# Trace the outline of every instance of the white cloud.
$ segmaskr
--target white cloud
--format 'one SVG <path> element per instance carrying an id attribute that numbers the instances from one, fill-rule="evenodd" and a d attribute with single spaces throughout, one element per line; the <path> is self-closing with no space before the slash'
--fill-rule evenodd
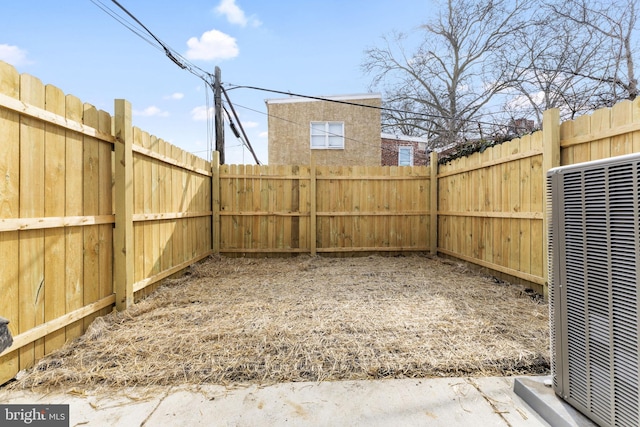
<path id="1" fill-rule="evenodd" d="M 165 111 L 160 110 L 158 107 L 154 106 L 150 106 L 143 110 L 135 110 L 133 111 L 133 115 L 145 117 L 155 117 L 153 116 L 162 117 L 168 117 L 169 113 Z"/>
<path id="2" fill-rule="evenodd" d="M 264 131 L 264 132 L 259 133 L 259 137 L 262 138 L 266 138 L 264 139 L 268 138 L 268 131 Z"/>
<path id="3" fill-rule="evenodd" d="M 259 123 L 251 121 L 246 121 L 248 122 L 243 121 L 242 124 L 244 128 L 255 128 L 259 126 Z"/>
<path id="4" fill-rule="evenodd" d="M 209 61 L 219 59 L 229 59 L 238 56 L 239 50 L 235 38 L 228 35 L 217 30 L 211 30 L 202 34 L 201 38 L 193 37 L 186 42 L 189 48 L 185 55 L 187 59 L 198 60 L 204 60 Z"/>
<path id="5" fill-rule="evenodd" d="M 220 4 L 216 7 L 215 11 L 220 15 L 224 15 L 229 23 L 239 25 L 243 27 L 250 23 L 252 26 L 257 27 L 261 25 L 261 21 L 252 16 L 248 18 L 243 10 L 236 4 L 235 0 L 221 0 Z"/>
<path id="6" fill-rule="evenodd" d="M 0 44 L 0 60 L 4 61 L 14 66 L 26 65 L 33 62 L 27 59 L 27 51 L 13 45 L 4 44 Z"/>
<path id="7" fill-rule="evenodd" d="M 177 100 L 183 99 L 184 98 L 184 94 L 179 92 L 177 92 L 170 95 L 164 97 L 164 99 Z"/>
<path id="8" fill-rule="evenodd" d="M 195 121 L 205 121 L 209 118 L 212 118 L 214 115 L 214 108 L 212 107 L 207 108 L 206 106 L 199 106 L 194 108 L 191 112 L 192 119 Z"/>

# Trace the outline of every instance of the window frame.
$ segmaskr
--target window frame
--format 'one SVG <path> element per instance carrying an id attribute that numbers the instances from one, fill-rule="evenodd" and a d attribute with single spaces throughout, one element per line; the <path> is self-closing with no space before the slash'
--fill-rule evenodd
<path id="1" fill-rule="evenodd" d="M 400 145 L 402 146 L 398 146 L 398 166 L 414 166 L 414 147 L 409 145 Z M 401 151 L 403 150 L 408 150 L 409 152 L 409 164 L 401 164 Z"/>
<path id="2" fill-rule="evenodd" d="M 345 150 L 345 121 L 310 121 L 310 149 Z M 329 131 L 329 130 L 332 125 L 341 125 L 341 134 L 339 135 Z M 331 145 L 331 137 L 340 137 L 340 146 Z M 314 137 L 323 137 L 323 145 L 314 145 Z M 314 132 L 314 125 L 324 125 L 324 129 L 315 133 Z"/>

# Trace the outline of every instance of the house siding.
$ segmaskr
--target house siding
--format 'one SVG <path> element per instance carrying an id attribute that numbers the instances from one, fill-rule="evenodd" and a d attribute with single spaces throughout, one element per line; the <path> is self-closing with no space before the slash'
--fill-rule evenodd
<path id="1" fill-rule="evenodd" d="M 268 160 L 270 165 L 284 165 L 307 164 L 311 163 L 310 122 L 335 121 L 344 122 L 345 141 L 343 149 L 313 149 L 316 165 L 379 165 L 381 156 L 380 136 L 381 130 L 380 109 L 370 108 L 326 101 L 292 98 L 288 99 L 267 100 L 269 153 Z M 334 97 L 348 102 L 375 107 L 381 107 L 381 99 L 379 95 L 370 94 L 359 98 Z"/>

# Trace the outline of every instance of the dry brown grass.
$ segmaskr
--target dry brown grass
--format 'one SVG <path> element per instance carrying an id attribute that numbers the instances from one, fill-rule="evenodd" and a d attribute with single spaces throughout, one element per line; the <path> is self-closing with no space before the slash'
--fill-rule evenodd
<path id="1" fill-rule="evenodd" d="M 11 387 L 79 387 L 193 384 L 209 383 L 216 384 L 261 383 L 471 375 L 475 376 L 541 373 L 548 370 L 548 310 L 546 304 L 534 301 L 518 287 L 469 272 L 462 264 L 415 255 L 403 257 L 328 258 L 303 256 L 289 259 L 253 259 L 213 257 L 191 268 L 190 274 L 180 279 L 169 281 L 149 297 L 128 310 L 96 319 L 85 335 L 45 358 Z"/>

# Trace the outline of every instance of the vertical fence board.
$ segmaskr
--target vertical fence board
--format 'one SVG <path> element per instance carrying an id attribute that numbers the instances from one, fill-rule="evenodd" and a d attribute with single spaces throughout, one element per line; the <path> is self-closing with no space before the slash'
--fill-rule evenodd
<path id="1" fill-rule="evenodd" d="M 189 226 L 190 218 L 180 218 L 178 222 L 182 245 L 180 248 L 180 263 L 184 262 L 188 259 L 187 256 L 190 250 L 189 235 Z M 188 212 L 190 207 L 190 192 L 189 188 L 190 174 L 186 169 L 180 169 L 181 183 L 181 197 L 180 212 Z M 183 164 L 187 163 L 186 158 L 186 153 L 181 150 L 178 150 L 177 160 Z"/>
<path id="2" fill-rule="evenodd" d="M 519 221 L 518 242 L 520 246 L 520 252 L 519 265 L 520 271 L 529 274 L 531 273 L 531 224 L 532 220 L 527 220 L 523 219 Z M 519 205 L 522 212 L 532 212 L 531 207 L 531 158 L 525 158 L 518 162 L 520 178 L 519 184 L 520 190 L 520 201 Z M 521 152 L 527 152 L 531 151 L 531 141 L 532 137 L 528 134 L 520 138 L 520 148 Z"/>
<path id="3" fill-rule="evenodd" d="M 482 245 L 479 237 L 481 232 L 481 223 L 479 217 L 469 217 L 467 221 L 469 225 L 468 238 L 467 237 L 468 244 L 467 255 L 476 259 L 482 259 Z M 470 212 L 478 212 L 479 201 L 482 187 L 484 180 L 480 169 L 475 169 L 468 173 L 469 180 L 467 185 L 470 185 L 474 187 L 471 191 L 467 191 L 468 196 L 467 201 L 468 204 L 466 210 Z M 480 155 L 469 156 L 467 165 L 470 167 L 478 167 L 480 164 Z"/>
<path id="4" fill-rule="evenodd" d="M 482 236 L 484 240 L 484 260 L 489 263 L 494 263 L 494 250 L 493 252 L 494 244 L 494 218 L 484 218 L 484 235 Z M 493 212 L 493 205 L 492 192 L 485 192 L 483 203 L 483 211 L 488 212 Z M 485 186 L 492 189 L 494 172 L 494 168 L 485 168 Z M 487 150 L 483 155 L 484 160 L 490 160 L 492 151 Z"/>
<path id="5" fill-rule="evenodd" d="M 544 215 L 544 208 L 543 201 L 546 194 L 545 177 L 542 171 L 543 154 L 530 158 L 530 205 L 529 212 L 540 212 Z M 530 222 L 530 233 L 531 237 L 530 244 L 530 274 L 534 276 L 543 277 L 548 268 L 544 263 L 544 258 L 542 253 L 544 249 L 544 240 L 546 237 L 543 233 L 544 220 L 535 220 Z M 544 152 L 544 140 L 542 132 L 537 132 L 532 135 L 531 140 L 531 148 L 537 150 Z"/>
<path id="6" fill-rule="evenodd" d="M 294 182 L 298 180 L 293 179 L 294 173 L 294 168 L 291 166 L 286 166 L 283 170 L 283 174 L 292 178 L 280 181 L 282 191 L 283 201 L 281 210 L 285 213 L 289 213 L 294 214 L 297 208 L 294 208 Z M 281 222 L 280 227 L 282 238 L 281 248 L 286 249 L 290 249 L 294 246 L 292 241 L 293 229 L 293 216 L 286 216 L 281 218 L 280 217 Z"/>
<path id="7" fill-rule="evenodd" d="M 17 218 L 21 215 L 19 209 L 20 197 L 20 153 L 19 149 L 20 121 L 19 114 L 0 108 L 0 148 L 3 152 L 0 156 L 0 180 L 0 218 L 5 219 Z M 2 289 L 2 298 L 0 298 L 0 315 L 10 320 L 9 330 L 13 336 L 20 332 L 19 305 L 19 231 L 9 232 L 0 232 L 0 267 L 0 289 Z M 20 77 L 15 69 L 0 60 L 0 93 L 15 98 L 19 98 Z M 0 383 L 12 378 L 19 370 L 19 351 L 13 351 L 0 358 Z"/>
<path id="8" fill-rule="evenodd" d="M 134 215 L 144 214 L 144 202 L 145 198 L 144 179 L 144 172 L 143 159 L 141 153 L 133 152 L 133 201 L 134 205 L 133 210 Z M 133 224 L 134 234 L 133 246 L 134 252 L 134 282 L 138 282 L 144 278 L 144 222 L 136 222 Z M 142 146 L 142 131 L 138 128 L 133 128 L 133 145 L 138 146 Z"/>
<path id="9" fill-rule="evenodd" d="M 632 111 L 632 102 L 628 100 L 625 100 L 613 106 L 611 110 L 611 128 L 617 128 L 622 126 L 631 124 L 633 122 Z M 632 141 L 633 137 L 632 133 L 627 133 L 611 138 L 610 151 L 610 156 L 613 157 L 632 153 Z"/>
<path id="10" fill-rule="evenodd" d="M 152 262 L 150 275 L 156 275 L 162 271 L 161 266 L 160 241 L 160 230 L 161 226 L 160 221 L 152 221 L 151 226 L 150 241 Z M 150 189 L 150 209 L 151 213 L 156 214 L 161 213 L 159 201 L 160 195 L 158 183 L 159 167 L 159 161 L 149 157 L 150 169 L 149 183 Z M 149 149 L 154 153 L 159 154 L 158 145 L 158 138 L 155 136 L 151 136 L 150 145 Z"/>
<path id="11" fill-rule="evenodd" d="M 181 168 L 181 197 L 182 195 L 181 204 L 181 212 L 189 212 L 190 206 L 190 172 Z M 190 218 L 186 217 L 179 220 L 182 241 L 181 254 L 181 258 L 180 262 L 184 262 L 188 259 L 188 255 L 190 251 L 190 241 L 189 228 Z M 178 161 L 183 164 L 187 163 L 186 153 L 179 149 L 178 154 Z"/>
<path id="12" fill-rule="evenodd" d="M 182 202 L 183 198 L 182 191 L 182 175 L 178 167 L 172 167 L 172 200 L 173 204 L 172 208 L 172 212 L 181 212 Z M 179 265 L 182 261 L 182 253 L 183 249 L 181 223 L 179 219 L 173 220 L 172 247 L 172 252 L 173 256 L 172 265 Z M 177 160 L 179 157 L 179 152 L 178 147 L 171 146 L 171 153 L 168 153 L 172 159 Z"/>
<path id="13" fill-rule="evenodd" d="M 298 239 L 298 248 L 310 250 L 311 245 L 310 240 L 311 238 L 309 234 L 310 220 L 310 166 L 300 166 L 299 168 L 301 177 L 300 178 L 298 188 L 298 196 L 299 200 L 298 204 L 298 208 L 301 215 L 298 230 L 299 230 Z"/>
<path id="14" fill-rule="evenodd" d="M 65 291 L 66 297 L 66 313 L 83 307 L 84 296 L 83 279 L 84 274 L 83 251 L 84 232 L 83 227 L 69 227 L 65 229 L 66 285 Z M 77 216 L 84 215 L 83 202 L 83 139 L 80 134 L 70 131 L 66 131 L 65 147 L 66 155 L 66 193 L 65 216 Z M 78 122 L 82 122 L 83 107 L 81 102 L 78 98 L 71 95 L 66 95 L 66 118 Z M 66 339 L 71 340 L 81 335 L 84 330 L 84 320 L 79 320 L 66 327 Z"/>
<path id="15" fill-rule="evenodd" d="M 588 135 L 591 133 L 591 116 L 581 116 L 574 121 L 573 132 L 573 137 Z M 571 147 L 573 154 L 573 162 L 578 163 L 585 162 L 591 160 L 591 148 L 590 144 L 582 144 Z M 597 140 L 595 143 L 598 144 Z"/>
<path id="16" fill-rule="evenodd" d="M 45 202 L 44 215 L 50 217 L 65 217 L 65 176 L 66 172 L 65 153 L 65 130 L 59 127 L 51 124 L 45 124 L 45 157 L 44 174 L 45 191 L 44 198 Z M 45 310 L 45 321 L 51 321 L 65 314 L 66 299 L 64 286 L 59 285 L 65 281 L 65 241 L 64 228 L 45 229 L 45 279 L 44 288 Z M 45 89 L 45 107 L 47 111 L 63 116 L 65 115 L 65 100 L 63 92 L 54 86 L 47 85 Z M 45 338 L 45 353 L 49 353 L 63 345 L 65 341 L 65 330 L 61 329 L 52 333 Z"/>
<path id="17" fill-rule="evenodd" d="M 311 155 L 310 178 L 310 190 L 309 194 L 310 206 L 310 217 L 309 234 L 310 252 L 312 256 L 316 256 L 317 246 L 317 202 L 318 198 L 317 183 L 317 176 L 318 172 L 314 157 L 313 150 Z"/>
<path id="18" fill-rule="evenodd" d="M 595 133 L 609 129 L 611 126 L 611 110 L 608 108 L 603 108 L 594 112 L 591 117 L 591 131 Z M 592 142 L 590 145 L 591 149 L 590 160 L 597 160 L 609 157 L 610 155 L 610 145 L 611 141 L 610 138 L 604 138 L 596 142 Z"/>
<path id="19" fill-rule="evenodd" d="M 640 122 L 640 97 L 637 97 L 633 102 L 632 100 L 631 113 L 632 121 L 635 123 Z M 640 131 L 635 131 L 637 132 L 632 132 L 632 141 L 631 152 L 640 152 Z"/>
<path id="20" fill-rule="evenodd" d="M 176 204 L 174 190 L 174 182 L 175 176 L 174 172 L 175 166 L 169 165 L 164 168 L 165 174 L 165 196 L 166 204 L 165 208 L 166 212 L 178 212 L 175 209 Z M 176 221 L 172 219 L 165 221 L 166 246 L 163 248 L 166 255 L 165 262 L 168 268 L 174 266 L 174 243 L 176 232 Z M 165 142 L 164 147 L 165 148 L 164 155 L 171 159 L 173 149 L 171 144 Z"/>
<path id="21" fill-rule="evenodd" d="M 114 293 L 113 272 L 114 267 L 113 262 L 113 224 L 103 224 L 97 226 L 98 231 L 99 253 L 99 287 L 98 298 L 102 299 Z M 114 213 L 114 209 L 112 196 L 114 184 L 112 174 L 113 169 L 112 160 L 112 144 L 102 141 L 98 142 L 98 180 L 99 184 L 98 207 L 98 215 L 110 215 Z M 106 111 L 98 111 L 98 130 L 105 134 L 110 134 L 111 130 L 112 118 Z M 98 317 L 107 314 L 111 311 L 111 307 L 107 307 L 98 312 Z"/>
<path id="22" fill-rule="evenodd" d="M 139 166 L 141 166 L 141 184 L 143 197 L 142 204 L 143 214 L 154 214 L 152 198 L 153 199 L 152 165 L 153 159 L 146 156 L 141 156 Z M 154 273 L 153 224 L 151 221 L 145 221 L 140 224 L 143 240 L 142 244 L 143 252 L 143 270 L 140 278 L 151 277 Z M 150 149 L 150 136 L 148 132 L 141 132 L 140 137 L 140 143 L 142 147 L 148 150 Z"/>
<path id="23" fill-rule="evenodd" d="M 502 212 L 504 207 L 502 186 L 503 182 L 503 173 L 504 165 L 500 164 L 491 168 L 493 171 L 493 188 L 497 190 L 494 191 L 492 203 L 492 212 Z M 493 242 L 493 263 L 497 265 L 504 265 L 504 249 L 502 243 L 503 238 L 502 229 L 502 218 L 492 218 Z M 492 155 L 492 160 L 497 160 L 501 159 L 502 149 L 499 145 L 491 149 Z"/>
<path id="24" fill-rule="evenodd" d="M 545 235 L 543 221 L 539 220 L 531 221 L 531 274 L 535 276 L 542 277 L 547 269 L 543 256 Z M 542 162 L 542 155 L 531 158 L 531 212 L 539 212 L 544 213 L 545 188 L 543 184 L 545 179 Z M 542 134 L 536 134 L 533 139 L 540 141 L 538 145 L 542 147 Z"/>
<path id="25" fill-rule="evenodd" d="M 255 175 L 257 176 L 248 180 L 248 185 L 251 185 L 253 196 L 253 204 L 252 211 L 258 212 L 262 210 L 263 193 L 265 184 L 263 180 L 259 178 L 260 172 L 258 166 L 249 166 L 245 165 L 236 167 L 237 173 Z M 261 235 L 262 217 L 256 216 L 252 218 L 246 218 L 238 217 L 234 224 L 234 228 L 230 229 L 229 238 L 233 239 L 234 234 L 242 230 L 241 225 L 245 225 L 250 228 L 251 236 L 250 248 L 257 249 L 261 247 Z M 236 191 L 232 193 L 235 198 L 233 206 L 241 206 L 242 202 L 241 194 Z M 236 178 L 235 182 L 241 184 L 242 178 Z M 266 236 L 263 237 L 266 241 Z"/>
<path id="26" fill-rule="evenodd" d="M 509 184 L 510 190 L 510 200 L 509 213 L 518 213 L 522 212 L 521 205 L 521 176 L 520 161 L 515 160 L 508 163 L 509 167 L 509 174 L 512 180 Z M 520 269 L 521 254 L 520 249 L 520 219 L 510 219 L 510 263 L 506 266 L 517 271 Z M 515 139 L 508 143 L 509 151 L 510 155 L 518 154 L 522 152 L 521 147 L 521 139 Z"/>
<path id="27" fill-rule="evenodd" d="M 159 212 L 171 213 L 170 204 L 167 200 L 170 195 L 167 191 L 168 184 L 167 179 L 168 172 L 170 169 L 169 165 L 165 165 L 158 170 L 157 183 L 158 211 Z M 161 251 L 160 260 L 160 269 L 163 271 L 171 267 L 171 260 L 168 249 L 169 233 L 168 224 L 168 220 L 159 221 L 159 247 Z M 157 144 L 157 153 L 162 156 L 166 156 L 166 143 L 163 139 L 158 139 Z"/>
<path id="28" fill-rule="evenodd" d="M 229 165 L 220 165 L 219 169 L 220 191 L 220 213 L 233 212 L 232 208 L 229 205 L 233 199 L 230 193 L 232 186 L 229 178 L 226 178 L 225 175 L 229 174 Z M 230 244 L 228 237 L 229 229 L 229 222 L 234 219 L 226 215 L 220 215 L 219 237 L 218 242 L 219 240 L 218 253 L 222 247 L 232 247 L 227 245 L 227 241 Z"/>
<path id="29" fill-rule="evenodd" d="M 84 215 L 99 215 L 99 194 L 100 189 L 99 176 L 99 142 L 92 138 L 85 135 L 83 142 L 84 151 L 83 160 L 84 171 L 83 178 L 83 199 Z M 84 285 L 84 306 L 99 300 L 99 285 L 100 281 L 99 272 L 99 238 L 97 225 L 84 226 L 84 269 L 83 281 Z M 98 128 L 98 113 L 95 107 L 89 104 L 84 104 L 83 123 L 93 128 Z M 84 319 L 84 326 L 85 330 L 98 314 L 94 313 Z"/>
<path id="30" fill-rule="evenodd" d="M 44 230 L 28 230 L 20 232 L 19 264 L 20 268 L 19 285 L 20 317 L 20 333 L 25 332 L 44 322 Z M 44 141 L 45 135 L 43 122 L 22 115 L 20 122 L 20 218 L 38 218 L 44 216 Z M 45 107 L 44 85 L 39 80 L 23 73 L 20 83 L 20 101 L 41 108 Z M 31 366 L 37 358 L 44 354 L 44 340 L 40 339 L 34 343 L 24 346 L 20 351 L 20 365 L 21 369 Z"/>
<path id="31" fill-rule="evenodd" d="M 511 212 L 510 187 L 511 178 L 510 173 L 511 172 L 509 163 L 502 163 L 500 166 L 501 180 L 500 184 L 501 192 L 501 203 L 499 212 Z M 499 232 L 501 236 L 501 261 L 499 265 L 503 266 L 507 266 L 510 264 L 511 256 L 511 251 L 510 220 L 506 218 L 501 218 Z M 509 156 L 510 152 L 508 143 L 504 143 L 500 145 L 501 157 L 505 157 Z"/>
<path id="32" fill-rule="evenodd" d="M 570 139 L 574 134 L 574 121 L 566 121 L 561 123 L 559 131 L 561 141 Z M 574 151 L 573 147 L 561 147 L 561 164 L 563 165 L 574 164 Z"/>

